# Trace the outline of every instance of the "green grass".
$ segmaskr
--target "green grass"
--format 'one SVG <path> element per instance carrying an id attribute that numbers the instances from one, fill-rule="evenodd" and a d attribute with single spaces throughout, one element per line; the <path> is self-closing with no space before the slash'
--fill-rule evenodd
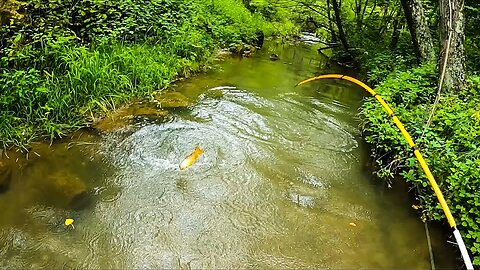
<path id="1" fill-rule="evenodd" d="M 269 35 L 297 30 L 287 23 L 278 22 L 274 25 L 264 20 L 260 15 L 251 13 L 237 0 L 194 1 L 176 0 L 154 0 L 147 6 L 142 1 L 110 0 L 102 2 L 87 1 L 78 4 L 73 0 L 59 1 L 49 0 L 45 1 L 30 0 L 26 2 L 33 24 L 16 18 L 11 25 L 3 25 L 0 29 L 0 35 L 7 45 L 0 49 L 0 120 L 0 142 L 4 148 L 12 146 L 25 147 L 30 141 L 62 137 L 72 130 L 88 125 L 92 117 L 101 115 L 134 97 L 144 96 L 166 87 L 175 78 L 189 76 L 201 70 L 208 64 L 217 48 L 246 43 L 254 43 L 260 31 Z"/>
<path id="2" fill-rule="evenodd" d="M 211 51 L 207 51 L 198 59 L 188 60 L 177 55 L 165 44 L 150 45 L 146 44 L 127 44 L 114 43 L 98 45 L 94 48 L 78 47 L 69 48 L 57 53 L 56 57 L 63 64 L 43 74 L 36 69 L 11 71 L 3 74 L 0 78 L 5 95 L 2 96 L 2 122 L 1 135 L 5 144 L 22 145 L 32 140 L 46 135 L 51 139 L 62 136 L 69 130 L 81 127 L 88 124 L 88 116 L 101 114 L 112 108 L 114 104 L 120 104 L 135 96 L 144 96 L 156 90 L 164 88 L 176 77 L 189 75 L 197 71 L 208 61 Z"/>

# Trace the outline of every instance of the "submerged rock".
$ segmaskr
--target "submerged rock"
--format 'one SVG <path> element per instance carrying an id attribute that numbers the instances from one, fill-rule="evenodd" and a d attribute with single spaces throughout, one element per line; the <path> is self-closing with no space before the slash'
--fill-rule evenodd
<path id="1" fill-rule="evenodd" d="M 229 51 L 233 54 L 240 54 L 241 50 L 242 50 L 243 46 L 242 44 L 233 43 L 228 46 L 229 47 Z"/>
<path id="2" fill-rule="evenodd" d="M 245 44 L 231 44 L 229 47 L 230 52 L 237 55 L 244 57 L 249 57 L 253 55 L 256 51 L 257 49 L 258 48 L 253 45 Z"/>
<path id="3" fill-rule="evenodd" d="M 276 54 L 271 54 L 269 58 L 270 60 L 274 61 L 279 60 L 279 56 Z"/>
<path id="4" fill-rule="evenodd" d="M 154 94 L 154 99 L 160 104 L 161 108 L 176 108 L 187 107 L 193 105 L 193 102 L 188 98 L 181 93 L 179 92 L 158 92 Z"/>
<path id="5" fill-rule="evenodd" d="M 149 102 L 136 102 L 123 107 L 107 116 L 94 122 L 92 126 L 97 130 L 101 132 L 110 132 L 115 131 L 130 125 L 135 117 L 140 117 L 154 119 L 163 119 L 168 115 L 168 111 L 163 110 L 159 108 L 156 104 Z"/>
<path id="6" fill-rule="evenodd" d="M 206 98 L 219 99 L 223 98 L 224 94 L 224 91 L 217 89 L 212 89 L 208 91 L 206 91 L 203 95 L 202 93 L 201 98 Z"/>
<path id="7" fill-rule="evenodd" d="M 247 45 L 241 52 L 241 55 L 244 57 L 249 57 L 253 55 L 256 51 L 257 49 L 256 47 L 251 45 Z"/>
<path id="8" fill-rule="evenodd" d="M 2 193 L 8 190 L 12 176 L 12 169 L 9 163 L 0 160 L 0 193 Z"/>
<path id="9" fill-rule="evenodd" d="M 77 202 L 83 200 L 87 195 L 87 186 L 84 181 L 74 174 L 68 171 L 59 171 L 48 176 L 46 180 L 41 188 L 44 189 L 45 194 L 49 194 L 48 199 L 52 204 L 64 207 L 70 207 L 77 204 Z"/>

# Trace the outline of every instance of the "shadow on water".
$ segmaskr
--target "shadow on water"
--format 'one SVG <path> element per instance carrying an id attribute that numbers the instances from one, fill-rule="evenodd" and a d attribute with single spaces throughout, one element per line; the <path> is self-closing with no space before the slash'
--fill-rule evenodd
<path id="1" fill-rule="evenodd" d="M 227 58 L 218 62 L 215 69 L 191 79 L 178 82 L 173 92 L 156 96 L 155 101 L 139 102 L 110 116 L 96 127 L 104 131 L 94 135 L 87 132 L 51 146 L 40 144 L 34 146 L 28 158 L 12 153 L 2 160 L 16 161 L 8 188 L 0 196 L 0 268 L 229 268 L 233 267 L 268 268 L 430 268 L 430 261 L 423 225 L 411 208 L 405 191 L 386 190 L 367 168 L 369 152 L 362 139 L 355 116 L 364 96 L 361 90 L 345 82 L 328 81 L 295 88 L 297 82 L 317 74 L 342 69 L 328 64 L 316 51 L 315 46 L 306 44 L 288 45 L 271 42 L 251 58 Z M 206 151 L 193 166 L 181 172 L 177 165 L 197 144 Z M 432 229 L 436 247 L 444 247 L 439 229 Z M 75 219 L 75 228 L 67 228 L 62 224 L 67 216 Z M 270 59 L 272 54 L 279 55 L 275 62 Z M 443 262 L 450 267 L 453 259 Z"/>

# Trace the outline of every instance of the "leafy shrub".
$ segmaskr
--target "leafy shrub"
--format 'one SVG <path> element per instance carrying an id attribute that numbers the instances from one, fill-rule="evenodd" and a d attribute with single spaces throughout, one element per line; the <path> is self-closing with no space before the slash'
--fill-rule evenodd
<path id="1" fill-rule="evenodd" d="M 395 113 L 404 124 L 421 149 L 452 211 L 465 238 L 465 242 L 474 256 L 474 264 L 480 264 L 480 192 L 480 123 L 480 77 L 471 77 L 469 86 L 463 93 L 444 93 L 430 128 L 423 130 L 436 93 L 436 72 L 431 65 L 404 71 L 393 72 L 375 89 L 389 104 L 393 105 Z M 361 108 L 363 119 L 362 125 L 367 142 L 374 146 L 374 157 L 379 167 L 377 174 L 385 179 L 391 179 L 395 175 L 400 175 L 415 188 L 418 196 L 423 203 L 424 215 L 433 220 L 445 220 L 443 212 L 428 182 L 406 142 L 378 103 L 373 100 L 367 100 Z"/>

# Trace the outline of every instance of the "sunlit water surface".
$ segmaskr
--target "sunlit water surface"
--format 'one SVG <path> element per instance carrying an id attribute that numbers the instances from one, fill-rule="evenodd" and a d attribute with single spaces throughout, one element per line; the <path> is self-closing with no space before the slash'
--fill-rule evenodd
<path id="1" fill-rule="evenodd" d="M 409 206 L 406 193 L 387 190 L 381 182 L 374 179 L 368 166 L 368 150 L 361 140 L 356 114 L 364 96 L 361 90 L 347 83 L 327 80 L 295 88 L 296 83 L 315 74 L 327 72 L 326 63 L 310 45 L 279 45 L 271 44 L 249 59 L 230 58 L 218 62 L 215 69 L 193 78 L 177 83 L 175 89 L 194 101 L 192 106 L 170 110 L 170 116 L 162 120 L 138 118 L 131 124 L 109 133 L 97 135 L 81 132 L 71 139 L 48 146 L 42 144 L 34 145 L 28 157 L 11 154 L 10 160 L 18 158 L 9 190 L 0 195 L 0 268 L 286 268 L 430 268 L 430 261 L 424 228 L 416 213 Z M 184 171 L 179 171 L 178 164 L 197 144 L 205 151 L 196 164 Z M 69 189 L 87 189 L 89 194 L 74 205 L 65 201 L 69 198 Z M 51 183 L 55 179 L 64 179 L 63 191 L 52 192 Z M 62 224 L 67 216 L 75 219 L 74 228 L 67 228 Z M 274 62 L 268 58 L 271 53 L 277 53 L 280 59 Z"/>

